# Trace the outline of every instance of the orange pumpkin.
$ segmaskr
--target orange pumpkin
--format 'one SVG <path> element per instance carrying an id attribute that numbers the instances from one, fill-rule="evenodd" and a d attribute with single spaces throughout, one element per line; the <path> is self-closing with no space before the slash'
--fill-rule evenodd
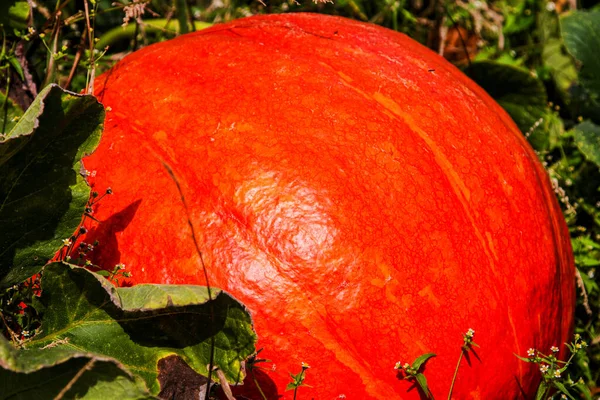
<path id="1" fill-rule="evenodd" d="M 513 121 L 485 92 L 445 60 L 404 35 L 369 24 L 315 14 L 252 16 L 145 48 L 125 58 L 96 82 L 98 97 L 109 108 L 103 140 L 95 153 L 84 160 L 98 191 L 110 186 L 115 194 L 98 205 L 95 216 L 103 222 L 92 227 L 87 239 L 101 241 L 93 260 L 107 268 L 123 262 L 132 273 L 131 283 L 206 284 L 187 220 L 193 224 L 212 286 L 223 288 L 245 304 L 252 313 L 263 358 L 272 360 L 259 375 L 268 398 L 293 398 L 284 388 L 303 361 L 312 367 L 297 395 L 303 399 L 419 399 L 413 384 L 397 377 L 396 361 L 409 362 L 427 351 L 438 354 L 424 368 L 434 396 L 446 397 L 462 344 L 462 334 L 472 327 L 479 349 L 460 365 L 453 399 L 513 399 L 533 396 L 540 377 L 535 365 L 521 362 L 512 353 L 524 355 L 530 346 L 545 351 L 568 340 L 572 330 L 574 301 L 573 262 L 567 229 L 544 169 Z M 187 214 L 176 185 L 164 164 L 172 168 L 188 206 Z"/>

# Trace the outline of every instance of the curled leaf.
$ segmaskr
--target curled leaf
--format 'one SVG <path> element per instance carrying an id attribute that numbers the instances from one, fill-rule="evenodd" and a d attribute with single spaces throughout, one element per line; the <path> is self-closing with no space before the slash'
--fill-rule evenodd
<path id="1" fill-rule="evenodd" d="M 0 222 L 2 226 L 0 233 L 0 289 L 12 286 L 39 272 L 62 245 L 62 240 L 70 237 L 80 222 L 91 191 L 80 173 L 82 156 L 92 152 L 99 142 L 104 120 L 104 108 L 93 96 L 77 94 L 65 91 L 56 85 L 51 85 L 44 89 L 9 133 L 0 140 Z"/>
<path id="2" fill-rule="evenodd" d="M 205 287 L 186 285 L 140 285 L 128 288 L 117 288 L 104 278 L 85 269 L 62 263 L 54 263 L 45 267 L 42 280 L 43 290 L 40 301 L 46 309 L 42 321 L 42 333 L 26 344 L 26 349 L 40 349 L 58 341 L 68 341 L 60 347 L 77 353 L 82 351 L 115 360 L 134 375 L 142 378 L 151 394 L 156 395 L 164 389 L 160 383 L 168 382 L 172 387 L 166 391 L 173 392 L 184 389 L 173 387 L 173 379 L 166 376 L 167 367 L 172 365 L 161 360 L 177 357 L 179 367 L 170 369 L 174 371 L 189 370 L 204 377 L 208 376 L 208 366 L 213 352 L 214 364 L 232 385 L 244 380 L 243 362 L 254 353 L 256 337 L 249 314 L 241 304 L 227 294 L 211 287 L 212 301 Z M 201 381 L 190 373 L 190 382 Z M 163 366 L 159 379 L 159 365 Z M 189 368 L 178 368 L 185 363 Z"/>

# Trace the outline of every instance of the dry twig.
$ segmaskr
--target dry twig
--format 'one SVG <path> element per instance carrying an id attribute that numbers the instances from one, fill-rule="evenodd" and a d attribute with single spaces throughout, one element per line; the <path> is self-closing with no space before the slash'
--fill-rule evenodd
<path id="1" fill-rule="evenodd" d="M 585 310 L 588 315 L 592 315 L 592 310 L 589 304 L 589 300 L 588 297 L 581 274 L 578 268 L 576 268 L 576 281 L 582 297 L 582 302 Z"/>
<path id="2" fill-rule="evenodd" d="M 61 400 L 64 396 L 73 386 L 81 377 L 86 371 L 92 369 L 94 365 L 96 360 L 94 359 L 90 359 L 77 373 L 59 393 L 53 400 Z"/>

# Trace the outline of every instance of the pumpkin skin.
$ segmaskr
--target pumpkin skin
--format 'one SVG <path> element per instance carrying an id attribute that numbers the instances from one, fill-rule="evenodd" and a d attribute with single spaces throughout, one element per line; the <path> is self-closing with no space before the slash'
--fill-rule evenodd
<path id="1" fill-rule="evenodd" d="M 100 240 L 92 261 L 108 268 L 122 262 L 132 274 L 131 283 L 206 284 L 186 216 L 190 215 L 212 286 L 223 288 L 249 307 L 259 339 L 260 357 L 271 360 L 259 374 L 269 398 L 293 398 L 285 388 L 304 361 L 312 367 L 297 394 L 306 399 L 419 399 L 418 391 L 394 371 L 396 361 L 411 362 L 426 351 L 438 354 L 424 368 L 434 396 L 446 397 L 462 344 L 462 334 L 472 327 L 479 349 L 462 362 L 453 393 L 455 399 L 513 399 L 533 396 L 540 377 L 535 365 L 521 362 L 512 353 L 524 355 L 531 346 L 544 352 L 569 340 L 573 325 L 574 269 L 568 232 L 547 176 L 536 156 L 510 117 L 480 88 L 447 61 L 402 34 L 369 24 L 315 14 L 291 14 L 252 17 L 217 26 L 143 49 L 127 57 L 96 81 L 96 94 L 109 109 L 100 148 L 83 160 L 97 191 L 111 186 L 115 194 L 99 203 L 94 216 L 103 223 L 91 225 L 86 241 Z M 253 400 L 261 398 L 249 382 L 237 390 Z M 187 202 L 187 214 L 176 185 L 163 163 L 172 168 Z"/>

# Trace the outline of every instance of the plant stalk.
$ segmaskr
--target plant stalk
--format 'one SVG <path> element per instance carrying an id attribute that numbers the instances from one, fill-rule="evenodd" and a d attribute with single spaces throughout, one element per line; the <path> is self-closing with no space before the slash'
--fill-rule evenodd
<path id="1" fill-rule="evenodd" d="M 460 365 L 465 351 L 464 349 L 461 349 L 461 352 L 458 361 L 452 380 L 450 388 L 448 394 L 448 400 L 451 400 L 453 389 L 457 376 Z"/>

